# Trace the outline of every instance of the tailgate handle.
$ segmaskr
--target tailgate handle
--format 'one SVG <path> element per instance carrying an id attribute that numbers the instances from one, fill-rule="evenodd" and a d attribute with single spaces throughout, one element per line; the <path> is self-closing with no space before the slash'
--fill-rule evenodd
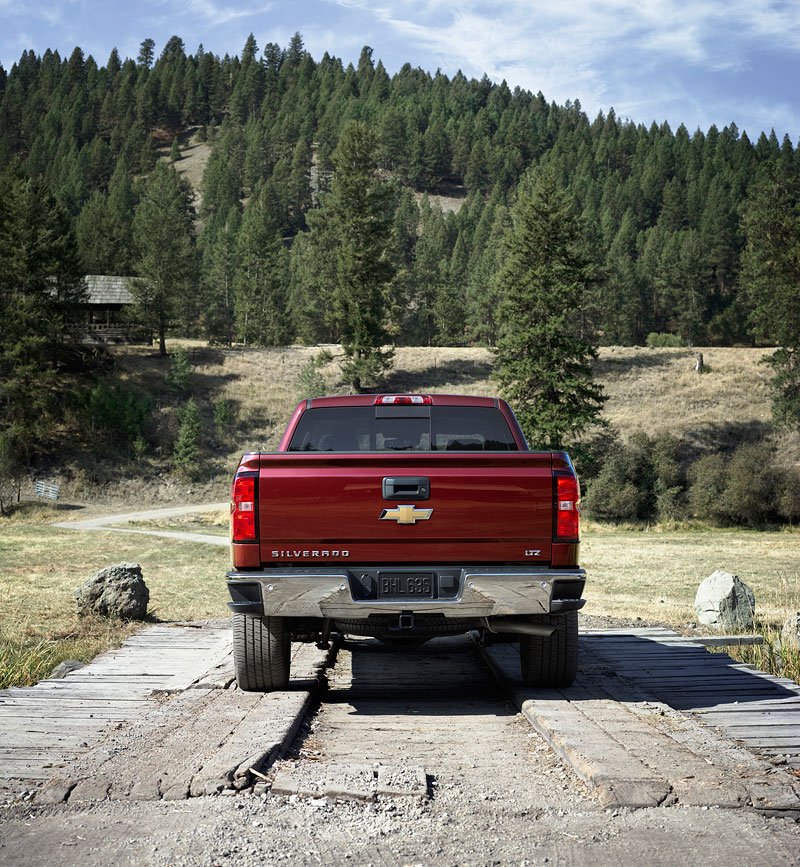
<path id="1" fill-rule="evenodd" d="M 427 477 L 384 477 L 382 484 L 382 490 L 383 498 L 389 500 L 415 499 L 420 500 L 428 499 L 430 495 L 430 483 Z"/>

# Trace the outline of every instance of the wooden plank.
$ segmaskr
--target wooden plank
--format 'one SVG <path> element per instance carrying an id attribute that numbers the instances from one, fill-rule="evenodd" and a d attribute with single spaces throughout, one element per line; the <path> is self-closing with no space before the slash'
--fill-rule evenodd
<path id="1" fill-rule="evenodd" d="M 722 704 L 715 707 L 699 709 L 694 712 L 705 714 L 724 713 L 750 712 L 757 709 L 766 710 L 786 710 L 796 708 L 800 708 L 800 698 L 772 698 L 753 702 L 741 703 L 737 701 L 726 704 Z"/>
<path id="2" fill-rule="evenodd" d="M 789 739 L 794 739 L 794 743 L 800 746 L 800 727 L 796 721 L 790 724 L 773 723 L 762 725 L 755 725 L 726 727 L 733 737 L 740 739 L 748 739 L 752 737 L 770 737 L 774 736 Z"/>
<path id="3" fill-rule="evenodd" d="M 800 731 L 800 713 L 788 714 L 782 714 L 777 712 L 773 714 L 763 711 L 746 714 L 716 714 L 706 717 L 706 721 L 710 724 L 719 726 L 734 731 L 739 728 L 750 726 L 793 725 Z"/>

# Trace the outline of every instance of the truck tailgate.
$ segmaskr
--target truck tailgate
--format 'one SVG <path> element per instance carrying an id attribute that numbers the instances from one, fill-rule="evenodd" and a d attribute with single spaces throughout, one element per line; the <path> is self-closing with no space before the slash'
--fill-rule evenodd
<path id="1" fill-rule="evenodd" d="M 351 454 L 297 453 L 260 454 L 259 463 L 259 526 L 262 563 L 288 563 L 314 566 L 327 562 L 380 563 L 546 563 L 550 560 L 553 529 L 552 454 L 529 452 L 477 453 L 380 453 Z M 386 478 L 428 480 L 428 497 L 392 496 L 393 487 L 383 485 Z"/>

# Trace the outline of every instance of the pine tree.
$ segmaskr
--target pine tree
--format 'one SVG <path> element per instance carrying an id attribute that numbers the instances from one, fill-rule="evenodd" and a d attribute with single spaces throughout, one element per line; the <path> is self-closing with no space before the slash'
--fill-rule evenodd
<path id="1" fill-rule="evenodd" d="M 55 201 L 43 180 L 32 180 L 10 170 L 0 175 L 0 434 L 7 470 L 25 464 L 47 444 L 62 403 L 69 394 L 69 377 L 60 372 L 64 358 L 75 338 L 68 327 L 76 305 L 84 296 L 83 269 L 69 216 Z"/>
<path id="2" fill-rule="evenodd" d="M 800 429 L 800 172 L 797 168 L 784 166 L 781 171 L 763 175 L 754 186 L 748 199 L 743 221 L 747 241 L 743 256 L 742 280 L 752 307 L 752 326 L 757 337 L 780 346 L 770 359 L 770 364 L 776 372 L 773 381 L 773 412 L 776 420 L 796 429 Z"/>
<path id="3" fill-rule="evenodd" d="M 146 182 L 140 203 L 136 209 L 133 226 L 137 254 L 136 269 L 138 277 L 131 285 L 142 321 L 157 332 L 160 355 L 166 356 L 165 336 L 180 307 L 189 302 L 195 287 L 197 264 L 193 219 L 194 215 L 191 191 L 186 181 L 182 179 L 170 165 L 161 161 Z"/>
<path id="4" fill-rule="evenodd" d="M 290 338 L 287 309 L 288 255 L 273 217 L 275 196 L 268 183 L 248 205 L 243 216 L 237 244 L 237 265 L 234 278 L 236 331 L 238 340 L 243 343 L 264 346 L 285 345 Z"/>
<path id="5" fill-rule="evenodd" d="M 112 265 L 114 257 L 113 241 L 105 228 L 108 224 L 109 214 L 107 197 L 97 189 L 85 204 L 77 218 L 75 225 L 75 231 L 80 251 L 81 258 L 88 274 L 113 274 Z"/>
<path id="6" fill-rule="evenodd" d="M 237 240 L 242 219 L 238 208 L 232 208 L 224 221 L 216 219 L 207 226 L 201 238 L 203 250 L 203 310 L 201 317 L 203 330 L 210 343 L 230 346 L 234 339 L 234 280 L 238 262 L 237 251 Z"/>
<path id="7" fill-rule="evenodd" d="M 523 178 L 511 214 L 513 224 L 504 241 L 504 260 L 495 282 L 504 299 L 501 306 L 502 330 L 497 346 L 495 375 L 505 396 L 511 401 L 532 446 L 559 449 L 574 444 L 581 432 L 598 423 L 603 400 L 602 389 L 592 379 L 591 361 L 596 355 L 595 337 L 580 315 L 586 297 L 598 281 L 597 271 L 586 251 L 581 227 L 568 192 L 560 188 L 552 171 L 535 170 Z"/>
<path id="8" fill-rule="evenodd" d="M 152 38 L 148 38 L 143 40 L 140 46 L 140 50 L 136 61 L 144 68 L 149 70 L 153 64 L 155 43 Z"/>
<path id="9" fill-rule="evenodd" d="M 392 351 L 383 348 L 387 342 L 386 323 L 386 289 L 396 271 L 390 253 L 393 208 L 395 195 L 392 186 L 376 177 L 375 147 L 371 133 L 365 124 L 353 121 L 346 125 L 333 158 L 335 169 L 330 192 L 323 200 L 320 216 L 337 239 L 334 296 L 335 317 L 347 359 L 342 368 L 344 374 L 355 390 L 377 382 L 391 363 Z"/>

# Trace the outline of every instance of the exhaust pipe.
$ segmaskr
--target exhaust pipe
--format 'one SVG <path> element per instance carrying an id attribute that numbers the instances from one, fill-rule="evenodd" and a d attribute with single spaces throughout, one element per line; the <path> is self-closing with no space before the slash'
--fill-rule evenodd
<path id="1" fill-rule="evenodd" d="M 537 624 L 527 621 L 519 619 L 508 619 L 496 620 L 491 624 L 488 618 L 483 618 L 484 624 L 488 631 L 496 634 L 507 633 L 548 637 L 555 631 L 556 626 L 552 625 Z"/>

